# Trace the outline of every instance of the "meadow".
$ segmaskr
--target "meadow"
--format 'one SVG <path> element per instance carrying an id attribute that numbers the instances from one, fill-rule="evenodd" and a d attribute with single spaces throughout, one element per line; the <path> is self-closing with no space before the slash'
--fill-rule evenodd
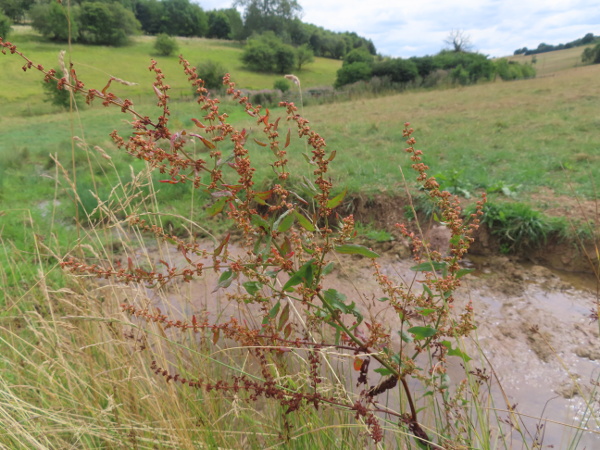
<path id="1" fill-rule="evenodd" d="M 147 269 L 158 253 L 167 261 L 168 246 L 126 223 L 126 214 L 146 214 L 171 234 L 177 248 L 195 237 L 221 244 L 227 229 L 221 220 L 210 219 L 216 196 L 185 184 L 168 184 L 169 175 L 152 173 L 148 165 L 115 148 L 108 134 L 115 129 L 127 136 L 132 116 L 96 104 L 67 112 L 43 102 L 42 77 L 35 71 L 21 72 L 22 61 L 7 55 L 0 58 L 3 77 L 0 155 L 0 276 L 2 313 L 0 317 L 1 362 L 0 443 L 10 448 L 208 448 L 239 446 L 243 448 L 361 448 L 374 445 L 368 438 L 367 415 L 355 421 L 350 408 L 315 410 L 303 405 L 301 414 L 286 415 L 290 407 L 264 399 L 248 405 L 236 391 L 186 390 L 157 376 L 156 364 L 215 380 L 236 376 L 265 377 L 238 347 L 229 347 L 213 330 L 203 335 L 200 346 L 192 332 L 173 333 L 159 320 L 148 326 L 141 309 L 131 316 L 118 303 L 136 300 L 147 306 L 144 284 L 126 286 L 114 281 L 98 283 L 93 276 L 73 276 L 59 266 L 71 256 L 101 261 L 136 259 Z M 401 198 L 408 190 L 417 196 L 416 183 L 403 180 L 412 163 L 405 155 L 405 122 L 410 122 L 430 175 L 436 175 L 442 188 L 472 199 L 486 191 L 493 202 L 521 202 L 534 209 L 574 217 L 581 216 L 580 202 L 595 202 L 600 171 L 600 147 L 597 139 L 600 66 L 578 66 L 574 48 L 536 56 L 540 78 L 448 89 L 414 90 L 383 97 L 366 96 L 343 102 L 302 107 L 301 113 L 325 140 L 332 164 L 327 176 L 334 186 L 330 199 L 336 206 L 352 196 Z M 132 99 L 136 110 L 153 118 L 160 113 L 152 87 L 153 74 L 147 70 L 150 56 L 156 58 L 172 89 L 170 128 L 174 131 L 198 132 L 193 120 L 206 114 L 197 105 L 177 59 L 152 56 L 152 40 L 144 36 L 129 47 L 116 49 L 73 46 L 69 54 L 79 77 L 88 86 L 101 90 L 111 76 L 139 83 L 135 86 L 111 86 L 119 97 Z M 459 411 L 456 428 L 467 449 L 474 442 L 482 448 L 505 448 L 517 432 L 527 447 L 536 445 L 513 423 L 511 432 L 498 431 L 496 412 L 479 401 L 478 377 L 467 373 L 469 413 L 444 397 L 445 406 L 434 408 L 428 423 L 445 423 L 441 417 L 450 403 Z M 247 72 L 237 61 L 242 47 L 234 43 L 182 38 L 179 51 L 194 65 L 204 58 L 223 61 L 240 89 L 270 89 L 278 76 Z M 280 179 L 261 126 L 234 102 L 223 101 L 220 108 L 239 129 L 245 129 L 258 191 L 269 191 Z M 312 149 L 303 141 L 293 140 L 287 148 L 290 192 L 306 198 L 314 195 Z M 284 363 L 276 354 L 269 369 L 277 372 L 276 382 L 290 391 L 310 383 L 311 370 L 294 372 L 312 359 L 300 349 L 293 350 L 296 358 Z M 54 68 L 60 45 L 45 43 L 24 28 L 11 38 L 34 61 Z M 341 62 L 319 59 L 297 74 L 304 89 L 332 84 Z M 387 445 L 412 448 L 408 431 L 387 419 L 383 420 Z M 172 316 L 184 318 L 190 306 L 173 305 L 173 292 L 157 290 L 156 295 Z M 281 115 L 280 134 L 296 133 L 283 108 L 272 108 L 272 116 Z M 273 306 L 264 313 L 283 327 L 289 318 Z M 284 215 L 268 225 L 255 218 L 253 226 L 283 229 Z M 440 442 L 455 431 L 427 429 Z M 334 353 L 326 376 L 333 377 L 335 363 L 348 370 Z M 207 159 L 211 149 L 194 145 L 193 154 Z M 339 383 L 336 399 L 353 398 Z M 222 144 L 224 159 L 233 157 L 232 145 Z M 184 297 L 197 295 L 176 284 L 174 289 Z M 212 282 L 223 288 L 229 279 L 223 275 Z M 351 315 L 354 310 L 345 305 L 339 310 Z M 297 218 L 306 233 L 312 228 Z M 292 100 L 299 102 L 298 92 L 291 92 Z"/>

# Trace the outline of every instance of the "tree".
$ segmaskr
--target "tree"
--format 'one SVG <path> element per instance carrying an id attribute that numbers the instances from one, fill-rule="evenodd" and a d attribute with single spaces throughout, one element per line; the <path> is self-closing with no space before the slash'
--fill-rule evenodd
<path id="1" fill-rule="evenodd" d="M 266 31 L 272 31 L 277 35 L 281 37 L 287 34 L 289 24 L 294 18 L 299 17 L 302 9 L 297 0 L 236 0 L 233 6 L 240 6 L 244 8 L 245 35 L 249 36 L 253 33 L 263 33 Z"/>
<path id="2" fill-rule="evenodd" d="M 238 10 L 234 8 L 223 9 L 222 11 L 228 18 L 231 29 L 229 39 L 240 41 L 244 39 L 244 26 L 242 18 Z"/>
<path id="3" fill-rule="evenodd" d="M 32 27 L 46 38 L 58 41 L 67 41 L 70 34 L 73 41 L 77 41 L 79 33 L 79 23 L 78 19 L 79 11 L 79 6 L 75 6 L 70 9 L 70 29 L 65 7 L 57 2 L 40 3 L 33 6 L 29 13 L 32 23 Z"/>
<path id="4" fill-rule="evenodd" d="M 81 4 L 79 17 L 80 29 L 80 36 L 82 41 L 91 44 L 121 46 L 128 43 L 129 36 L 138 33 L 141 27 L 132 11 L 125 8 L 119 3 L 85 2 Z"/>
<path id="5" fill-rule="evenodd" d="M 192 3 L 188 0 L 163 0 L 164 8 L 164 14 L 161 20 L 161 26 L 160 31 L 168 34 L 172 36 L 196 36 L 201 37 L 206 35 L 208 31 L 208 19 L 207 15 L 201 7 L 194 3 Z"/>
<path id="6" fill-rule="evenodd" d="M 222 11 L 208 11 L 208 30 L 207 37 L 211 38 L 224 39 L 229 39 L 231 34 L 231 27 L 228 16 Z"/>
<path id="7" fill-rule="evenodd" d="M 10 32 L 12 23 L 10 19 L 1 12 L 0 13 L 0 37 L 5 38 L 7 37 L 9 32 Z"/>
<path id="8" fill-rule="evenodd" d="M 23 21 L 27 12 L 34 3 L 34 0 L 0 0 L 0 14 L 2 13 L 14 22 L 19 23 Z"/>
<path id="9" fill-rule="evenodd" d="M 274 32 L 270 31 L 249 40 L 242 56 L 242 61 L 252 70 L 264 72 L 268 72 L 285 73 L 290 71 L 296 66 L 296 50 L 291 46 L 282 42 L 280 38 L 276 36 Z"/>
<path id="10" fill-rule="evenodd" d="M 354 63 L 343 65 L 337 72 L 337 77 L 334 85 L 336 88 L 359 81 L 368 81 L 372 76 L 372 69 L 371 65 L 365 62 L 354 62 Z"/>
<path id="11" fill-rule="evenodd" d="M 304 44 L 296 49 L 297 65 L 297 70 L 301 70 L 304 65 L 314 62 L 314 53 L 308 44 Z"/>
<path id="12" fill-rule="evenodd" d="M 145 33 L 153 35 L 160 33 L 163 17 L 165 13 L 164 3 L 157 0 L 137 0 L 134 9 L 135 15 L 141 24 L 141 28 Z"/>
<path id="13" fill-rule="evenodd" d="M 372 74 L 373 76 L 384 77 L 388 77 L 393 83 L 406 83 L 415 80 L 419 74 L 417 66 L 413 61 L 407 60 L 400 58 L 391 58 L 374 64 Z"/>
<path id="14" fill-rule="evenodd" d="M 582 56 L 582 62 L 587 63 L 596 64 L 600 64 L 600 43 L 593 47 L 588 47 L 583 51 Z"/>
<path id="15" fill-rule="evenodd" d="M 374 59 L 373 57 L 366 48 L 356 48 L 347 53 L 344 57 L 343 65 L 351 64 L 357 62 L 364 62 L 372 65 Z"/>
<path id="16" fill-rule="evenodd" d="M 452 30 L 449 35 L 444 41 L 454 52 L 469 52 L 473 50 L 473 46 L 471 42 L 470 36 L 466 34 L 463 30 Z"/>

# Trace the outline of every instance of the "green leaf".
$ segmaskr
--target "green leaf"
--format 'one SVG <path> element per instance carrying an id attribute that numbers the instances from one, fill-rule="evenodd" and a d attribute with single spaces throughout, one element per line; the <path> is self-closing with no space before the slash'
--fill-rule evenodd
<path id="1" fill-rule="evenodd" d="M 357 310 L 355 302 L 353 302 L 349 305 L 345 304 L 346 299 L 346 295 L 340 293 L 334 289 L 329 289 L 323 292 L 325 300 L 329 303 L 332 308 L 340 311 L 345 314 L 351 314 L 355 316 L 357 320 L 357 324 L 352 328 L 354 328 L 363 321 L 363 317 L 361 313 Z"/>
<path id="2" fill-rule="evenodd" d="M 345 190 L 333 198 L 328 200 L 327 204 L 327 208 L 331 208 L 332 209 L 336 207 L 342 202 L 346 195 L 347 191 L 347 189 L 343 189 Z"/>
<path id="3" fill-rule="evenodd" d="M 283 287 L 283 291 L 293 291 L 293 287 L 299 284 L 303 283 L 307 286 L 311 286 L 313 279 L 313 271 L 315 259 L 312 259 L 306 263 L 297 271 L 292 274 L 290 278 Z"/>
<path id="4" fill-rule="evenodd" d="M 426 339 L 427 338 L 433 336 L 437 333 L 437 329 L 430 327 L 417 326 L 411 328 L 407 330 L 408 332 L 413 334 L 415 339 L 418 340 Z"/>
<path id="5" fill-rule="evenodd" d="M 254 295 L 263 287 L 262 283 L 255 281 L 248 281 L 243 283 L 243 286 L 248 294 L 250 295 Z"/>
<path id="6" fill-rule="evenodd" d="M 274 229 L 279 232 L 285 232 L 289 230 L 292 226 L 296 218 L 293 210 L 288 210 L 279 217 L 275 222 L 273 226 Z"/>
<path id="7" fill-rule="evenodd" d="M 398 333 L 403 341 L 407 343 L 409 343 L 413 342 L 414 339 L 408 334 L 404 331 L 399 331 Z"/>
<path id="8" fill-rule="evenodd" d="M 295 210 L 295 215 L 298 221 L 302 227 L 308 231 L 315 231 L 315 227 L 310 220 L 300 213 L 296 211 Z"/>
<path id="9" fill-rule="evenodd" d="M 289 317 L 289 311 L 290 307 L 288 301 L 284 307 L 282 311 L 278 322 L 278 325 L 277 329 L 281 331 L 287 322 Z"/>
<path id="10" fill-rule="evenodd" d="M 390 298 L 388 297 L 383 297 L 378 299 L 376 299 L 380 302 L 385 302 L 390 300 Z"/>
<path id="11" fill-rule="evenodd" d="M 279 311 L 281 305 L 280 301 L 278 301 L 269 312 L 268 315 L 263 318 L 262 325 L 267 325 L 270 319 L 274 319 L 277 315 Z"/>
<path id="12" fill-rule="evenodd" d="M 348 313 L 349 309 L 347 305 L 343 302 L 346 300 L 346 296 L 344 294 L 340 293 L 334 289 L 329 289 L 323 292 L 325 300 L 329 303 L 332 308 L 342 311 L 344 313 Z"/>
<path id="13" fill-rule="evenodd" d="M 463 268 L 465 269 L 461 269 L 456 272 L 456 277 L 459 278 L 460 278 L 470 273 L 474 272 L 475 269 L 471 269 Z"/>
<path id="14" fill-rule="evenodd" d="M 335 246 L 334 249 L 336 252 L 344 254 L 355 254 L 360 255 L 371 258 L 378 258 L 379 256 L 378 254 L 364 246 L 356 244 L 342 244 L 344 245 Z"/>
<path id="15" fill-rule="evenodd" d="M 217 201 L 206 210 L 207 214 L 211 217 L 213 217 L 221 212 L 224 208 L 229 198 L 227 197 L 222 197 Z"/>
<path id="16" fill-rule="evenodd" d="M 383 367 L 373 370 L 377 373 L 378 373 L 383 376 L 391 375 L 393 373 L 390 369 Z"/>
<path id="17" fill-rule="evenodd" d="M 445 346 L 448 350 L 448 355 L 451 356 L 457 356 L 463 359 L 464 362 L 467 362 L 473 359 L 459 349 L 453 349 L 450 341 L 442 341 L 441 344 Z"/>
<path id="18" fill-rule="evenodd" d="M 415 308 L 418 313 L 423 316 L 428 316 L 437 310 L 433 308 L 429 308 L 417 307 Z"/>
<path id="19" fill-rule="evenodd" d="M 250 218 L 252 224 L 260 228 L 264 228 L 264 231 L 268 232 L 271 228 L 270 224 L 264 219 L 260 216 L 256 214 L 253 214 Z"/>
<path id="20" fill-rule="evenodd" d="M 447 262 L 428 261 L 411 267 L 410 270 L 418 272 L 429 272 L 433 270 L 438 271 L 444 270 L 447 266 Z"/>
<path id="21" fill-rule="evenodd" d="M 324 276 L 329 274 L 334 270 L 335 264 L 334 262 L 330 262 L 324 267 L 322 271 L 322 275 Z"/>
<path id="22" fill-rule="evenodd" d="M 217 286 L 213 291 L 213 293 L 217 291 L 220 288 L 228 288 L 236 277 L 238 275 L 230 269 L 226 270 L 228 271 L 223 272 L 219 278 Z"/>

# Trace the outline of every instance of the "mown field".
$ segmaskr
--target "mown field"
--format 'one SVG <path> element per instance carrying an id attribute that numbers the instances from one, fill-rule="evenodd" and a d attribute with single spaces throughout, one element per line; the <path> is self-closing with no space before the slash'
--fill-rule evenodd
<path id="1" fill-rule="evenodd" d="M 75 111 L 62 111 L 45 102 L 38 71 L 21 72 L 22 61 L 14 55 L 0 55 L 2 77 L 0 131 L 0 344 L 3 348 L 0 370 L 0 445 L 18 448 L 194 448 L 238 445 L 246 449 L 285 446 L 281 432 L 285 410 L 259 404 L 250 409 L 234 395 L 180 390 L 153 375 L 145 348 L 149 345 L 162 361 L 173 361 L 173 348 L 186 349 L 178 362 L 215 379 L 240 372 L 215 359 L 220 350 L 211 346 L 195 349 L 193 335 L 176 339 L 158 326 L 146 333 L 138 320 L 129 321 L 119 310 L 117 301 L 144 296 L 143 288 L 128 290 L 66 275 L 57 264 L 67 254 L 110 260 L 115 254 L 136 256 L 148 240 L 116 224 L 128 213 L 145 211 L 161 215 L 163 225 L 188 238 L 182 227 L 190 220 L 209 233 L 222 225 L 209 221 L 206 209 L 215 199 L 186 185 L 161 183 L 168 175 L 148 174 L 144 163 L 116 150 L 108 135 L 114 128 L 127 135 L 131 116 L 98 104 Z M 402 133 L 405 122 L 410 122 L 431 175 L 437 175 L 442 187 L 471 198 L 486 190 L 492 200 L 521 202 L 543 211 L 550 209 L 577 214 L 578 201 L 595 202 L 600 174 L 600 119 L 598 113 L 600 66 L 579 66 L 575 49 L 536 55 L 540 78 L 440 90 L 415 90 L 378 98 L 367 96 L 343 102 L 302 107 L 302 113 L 327 142 L 327 152 L 336 151 L 329 175 L 337 193 L 347 189 L 350 195 L 402 195 L 413 182 Z M 81 81 L 101 91 L 110 76 L 139 83 L 135 87 L 114 86 L 115 94 L 132 99 L 139 113 L 153 117 L 160 115 L 147 66 L 152 54 L 152 38 L 143 37 L 127 48 L 72 47 L 70 57 Z M 286 448 L 360 448 L 356 436 L 361 427 L 348 412 L 328 412 L 322 414 L 310 412 L 293 419 L 294 441 Z M 270 89 L 278 76 L 249 73 L 239 64 L 240 44 L 199 39 L 179 40 L 181 53 L 194 64 L 207 57 L 224 63 L 241 89 Z M 171 131 L 197 130 L 192 119 L 202 116 L 176 58 L 156 58 L 173 90 L 170 121 Z M 55 68 L 58 53 L 65 45 L 45 43 L 21 28 L 10 39 L 36 63 Z M 292 188 L 301 195 L 308 188 L 302 174 L 310 178 L 314 169 L 301 154 L 309 152 L 304 143 L 293 139 L 289 151 Z M 319 59 L 298 74 L 304 89 L 332 84 L 341 62 Z M 247 145 L 257 172 L 258 188 L 266 190 L 273 186 L 272 152 L 249 138 Z M 236 104 L 225 101 L 220 105 L 237 127 L 247 129 L 250 137 L 263 140 L 259 125 Z M 99 200 L 117 211 L 110 221 L 97 209 Z M 280 134 L 295 126 L 286 123 L 284 110 L 272 107 L 272 115 L 282 115 Z M 399 446 L 411 441 L 404 436 L 394 436 Z M 203 158 L 206 148 L 193 148 Z M 223 143 L 225 158 L 232 149 Z M 299 102 L 297 91 L 289 98 Z M 129 204 L 132 192 L 139 196 Z"/>

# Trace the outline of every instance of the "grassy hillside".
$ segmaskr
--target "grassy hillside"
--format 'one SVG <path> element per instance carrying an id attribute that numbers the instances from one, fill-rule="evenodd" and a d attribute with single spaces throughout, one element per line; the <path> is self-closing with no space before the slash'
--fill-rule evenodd
<path id="1" fill-rule="evenodd" d="M 509 60 L 515 61 L 521 63 L 531 63 L 535 61 L 534 66 L 536 69 L 538 77 L 550 76 L 557 72 L 564 70 L 582 66 L 581 56 L 586 46 L 581 46 L 568 49 L 537 54 L 535 55 L 516 55 L 508 57 Z"/>
<path id="2" fill-rule="evenodd" d="M 169 74 L 169 83 L 172 88 L 173 96 L 189 96 L 191 90 L 179 64 L 178 56 L 164 57 L 157 55 L 153 48 L 155 37 L 136 37 L 131 45 L 119 48 L 98 46 L 73 45 L 71 49 L 71 60 L 80 79 L 85 81 L 87 85 L 102 88 L 111 76 L 137 83 L 137 86 L 114 86 L 115 94 L 137 101 L 149 94 L 148 86 L 153 82 L 152 75 L 147 69 L 151 59 L 157 60 L 165 73 Z M 194 65 L 206 60 L 213 60 L 221 63 L 234 75 L 234 79 L 240 88 L 253 89 L 270 89 L 281 75 L 257 73 L 245 70 L 240 60 L 243 49 L 242 45 L 236 42 L 205 39 L 201 38 L 175 38 L 179 44 L 179 53 Z M 9 104 L 30 105 L 37 108 L 42 91 L 39 75 L 33 72 L 23 75 L 20 71 L 23 62 L 17 58 L 0 58 L 0 72 L 9 75 L 4 78 L 4 87 L 0 93 L 0 101 L 5 105 Z M 61 50 L 67 50 L 67 44 L 46 42 L 25 26 L 17 26 L 9 38 L 30 58 L 48 68 L 58 68 L 58 55 Z M 316 58 L 314 63 L 308 65 L 296 75 L 301 76 L 306 87 L 332 85 L 342 61 L 321 58 Z"/>

